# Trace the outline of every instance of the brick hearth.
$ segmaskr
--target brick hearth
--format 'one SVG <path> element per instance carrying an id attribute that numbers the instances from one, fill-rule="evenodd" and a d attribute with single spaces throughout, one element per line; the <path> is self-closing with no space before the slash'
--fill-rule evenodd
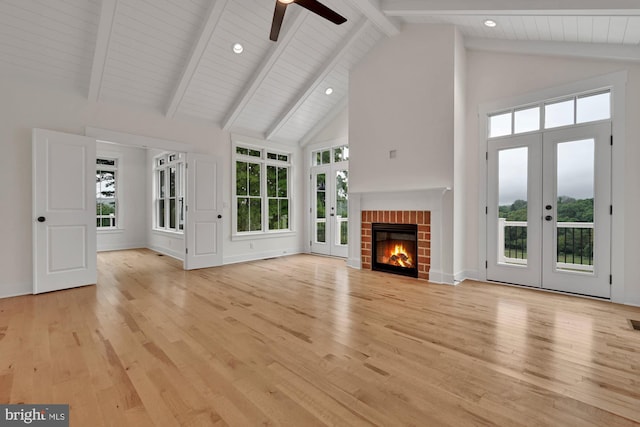
<path id="1" fill-rule="evenodd" d="M 381 211 L 362 211 L 361 248 L 361 264 L 363 269 L 372 269 L 372 223 L 409 224 L 417 224 L 418 228 L 418 279 L 428 280 L 430 267 L 430 211 Z"/>

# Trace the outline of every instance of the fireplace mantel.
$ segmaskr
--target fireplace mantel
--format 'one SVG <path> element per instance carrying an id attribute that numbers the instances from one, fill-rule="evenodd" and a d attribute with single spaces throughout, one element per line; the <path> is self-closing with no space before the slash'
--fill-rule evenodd
<path id="1" fill-rule="evenodd" d="M 448 186 L 424 189 L 396 191 L 354 191 L 350 189 L 349 197 L 350 231 L 350 240 L 348 266 L 359 269 L 363 268 L 361 231 L 362 227 L 362 211 L 430 211 L 430 268 L 428 278 L 429 282 L 454 284 L 453 267 L 453 201 L 452 192 Z"/>

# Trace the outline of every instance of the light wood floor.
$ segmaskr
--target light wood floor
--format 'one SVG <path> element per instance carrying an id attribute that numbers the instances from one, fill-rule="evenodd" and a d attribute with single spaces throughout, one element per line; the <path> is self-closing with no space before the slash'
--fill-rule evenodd
<path id="1" fill-rule="evenodd" d="M 640 319 L 640 308 L 503 286 L 466 282 L 457 287 L 430 284 L 380 273 L 349 269 L 342 260 L 304 255 L 184 272 L 176 261 L 145 249 L 99 254 L 99 285 L 39 295 L 0 300 L 0 403 L 70 403 L 72 426 L 223 426 L 407 425 L 424 426 L 465 426 L 470 425 L 627 426 L 640 424 L 640 332 L 631 330 L 628 319 Z"/>

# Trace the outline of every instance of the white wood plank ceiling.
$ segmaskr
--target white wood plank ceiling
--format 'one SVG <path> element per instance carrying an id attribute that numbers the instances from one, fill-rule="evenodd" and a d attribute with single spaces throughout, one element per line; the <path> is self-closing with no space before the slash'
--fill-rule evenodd
<path id="1" fill-rule="evenodd" d="M 275 0 L 1 0 L 0 5 L 0 76 L 17 74 L 84 95 L 91 101 L 132 106 L 175 117 L 209 121 L 227 130 L 284 142 L 305 143 L 325 123 L 347 104 L 349 71 L 382 39 L 399 33 L 402 23 L 446 23 L 458 26 L 470 46 L 485 44 L 487 40 L 506 42 L 548 42 L 564 48 L 576 44 L 627 48 L 627 56 L 640 60 L 640 2 L 634 0 L 438 0 L 323 0 L 325 4 L 349 19 L 344 25 L 336 26 L 296 5 L 288 7 L 279 41 L 275 43 L 268 40 Z M 231 52 L 236 41 L 245 47 L 241 55 Z M 499 25 L 491 30 L 482 24 L 488 17 Z M 327 87 L 333 88 L 333 95 L 324 94 Z"/>

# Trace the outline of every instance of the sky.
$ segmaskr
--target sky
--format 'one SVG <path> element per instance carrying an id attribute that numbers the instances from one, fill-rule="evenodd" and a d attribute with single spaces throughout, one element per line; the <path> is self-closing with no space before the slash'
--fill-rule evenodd
<path id="1" fill-rule="evenodd" d="M 557 147 L 557 171 L 555 171 L 557 191 L 557 196 L 567 196 L 577 199 L 592 198 L 594 194 L 594 139 L 587 139 L 560 143 L 549 147 Z M 527 179 L 529 174 L 533 180 L 535 175 L 528 173 L 527 161 L 528 147 L 511 148 L 499 151 L 499 205 L 510 205 L 516 200 L 527 200 Z M 555 173 L 551 169 L 548 173 Z"/>

